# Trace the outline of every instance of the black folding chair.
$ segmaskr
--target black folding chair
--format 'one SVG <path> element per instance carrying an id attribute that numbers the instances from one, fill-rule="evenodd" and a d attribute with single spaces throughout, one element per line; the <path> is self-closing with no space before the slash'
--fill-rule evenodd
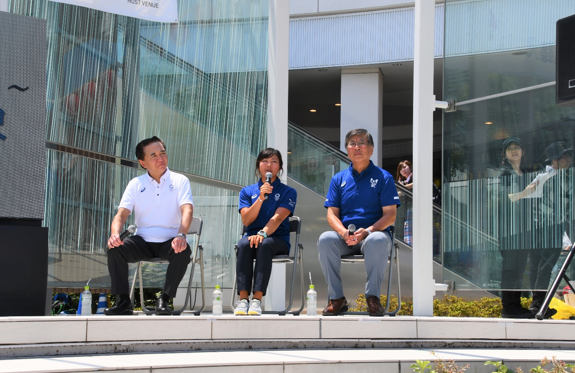
<path id="1" fill-rule="evenodd" d="M 384 310 L 384 315 L 395 316 L 400 311 L 401 307 L 400 275 L 398 254 L 399 248 L 394 239 L 395 226 L 390 226 L 390 233 L 392 241 L 391 249 L 387 259 L 388 265 L 387 299 L 386 306 Z M 397 271 L 397 291 L 398 305 L 396 309 L 392 311 L 389 311 L 390 305 L 390 297 L 392 280 L 393 264 L 395 264 Z M 363 263 L 365 260 L 363 255 L 346 255 L 341 257 L 341 263 Z M 341 312 L 340 315 L 369 315 L 369 312 Z"/>
<path id="2" fill-rule="evenodd" d="M 187 233 L 187 238 L 188 244 L 192 247 L 191 241 L 189 236 L 196 234 L 196 239 L 192 251 L 192 255 L 190 259 L 190 271 L 188 284 L 185 301 L 183 306 L 181 309 L 173 311 L 172 315 L 179 315 L 184 312 L 190 301 L 191 295 L 191 287 L 195 265 L 196 263 L 200 264 L 202 296 L 202 305 L 200 309 L 192 312 L 194 315 L 199 316 L 205 307 L 205 290 L 204 271 L 203 246 L 199 244 L 203 225 L 201 218 L 194 218 Z M 143 263 L 163 264 L 169 264 L 169 262 L 160 258 L 152 258 L 145 261 L 138 262 L 131 286 L 130 298 L 134 301 L 134 291 L 137 277 L 139 278 L 140 298 L 142 310 L 145 314 L 154 314 L 155 312 L 154 308 L 146 307 L 143 293 L 142 266 Z"/>
<path id="3" fill-rule="evenodd" d="M 292 280 L 290 290 L 290 298 L 289 303 L 284 311 L 263 311 L 264 314 L 277 314 L 281 316 L 284 316 L 289 313 L 298 316 L 304 308 L 305 301 L 303 265 L 303 245 L 299 243 L 299 239 L 301 226 L 301 222 L 300 218 L 296 216 L 289 217 L 290 229 L 290 233 L 295 233 L 295 243 L 293 246 L 293 255 L 277 255 L 272 258 L 272 263 L 293 263 L 293 269 Z M 296 271 L 299 262 L 300 270 L 301 303 L 301 307 L 295 311 L 291 311 L 293 303 L 294 285 L 295 285 Z M 233 312 L 235 310 L 234 306 L 237 286 L 235 272 L 231 299 L 231 306 Z M 236 259 L 239 248 L 235 244 Z M 241 236 L 243 237 L 246 228 L 245 226 Z"/>

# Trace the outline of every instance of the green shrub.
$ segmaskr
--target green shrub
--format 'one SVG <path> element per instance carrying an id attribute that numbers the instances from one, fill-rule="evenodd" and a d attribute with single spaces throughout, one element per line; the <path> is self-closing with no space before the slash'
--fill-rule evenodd
<path id="1" fill-rule="evenodd" d="M 446 361 L 439 358 L 435 361 L 435 368 L 430 361 L 422 361 L 418 360 L 409 367 L 416 373 L 463 373 L 469 368 L 469 364 L 463 367 L 458 367 L 456 363 L 452 360 L 448 360 Z M 529 372 L 536 373 L 574 373 L 574 364 L 568 364 L 553 357 L 552 360 L 545 358 L 541 361 L 541 365 L 538 366 L 529 370 Z M 495 367 L 494 373 L 511 373 L 512 371 L 502 362 L 486 361 L 483 365 L 491 365 Z M 524 373 L 520 366 L 514 371 L 517 373 Z M 544 368 L 551 363 L 551 370 L 546 369 Z M 437 355 L 432 351 L 431 354 L 435 356 Z"/>
<path id="2" fill-rule="evenodd" d="M 451 295 L 446 295 L 441 299 L 435 299 L 433 303 L 433 312 L 434 316 L 460 317 L 483 317 L 498 318 L 501 316 L 502 306 L 499 298 L 489 298 L 485 297 L 478 301 L 465 301 L 461 298 Z M 397 315 L 413 315 L 413 302 L 410 300 L 401 300 L 401 310 Z M 364 294 L 360 294 L 356 301 L 356 306 L 349 311 L 368 311 Z M 396 309 L 397 305 L 397 297 L 391 295 L 390 302 L 390 310 Z M 522 305 L 527 308 L 531 302 L 531 298 L 521 298 Z M 386 306 L 387 297 L 383 295 L 380 298 L 383 305 Z"/>

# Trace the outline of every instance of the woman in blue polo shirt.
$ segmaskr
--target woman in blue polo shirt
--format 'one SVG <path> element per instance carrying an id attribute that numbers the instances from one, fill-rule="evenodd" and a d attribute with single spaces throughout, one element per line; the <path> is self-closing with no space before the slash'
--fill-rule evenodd
<path id="1" fill-rule="evenodd" d="M 292 188 L 282 183 L 277 174 L 284 169 L 281 153 L 277 150 L 270 147 L 259 152 L 256 162 L 256 175 L 259 179 L 257 183 L 244 187 L 240 193 L 239 200 L 239 210 L 243 223 L 246 228 L 246 233 L 237 244 L 239 248 L 236 266 L 236 278 L 240 300 L 236 304 L 235 315 L 262 315 L 261 299 L 265 295 L 271 273 L 273 255 L 289 255 L 290 247 L 289 217 L 293 215 L 297 198 L 297 192 Z M 270 180 L 266 180 L 266 174 L 271 174 Z M 253 292 L 252 300 L 249 299 L 250 292 Z M 255 268 L 253 262 L 255 258 Z"/>

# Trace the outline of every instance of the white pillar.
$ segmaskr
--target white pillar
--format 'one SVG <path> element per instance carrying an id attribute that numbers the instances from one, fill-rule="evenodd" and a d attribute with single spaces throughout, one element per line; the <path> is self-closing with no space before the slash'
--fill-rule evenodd
<path id="1" fill-rule="evenodd" d="M 374 139 L 374 152 L 371 159 L 377 166 L 381 166 L 382 160 L 382 151 L 381 151 L 383 127 L 383 76 L 379 68 L 371 68 L 367 69 L 345 69 L 341 71 L 341 94 L 340 145 L 341 150 L 347 153 L 345 146 L 345 136 L 350 130 L 358 128 L 363 128 L 369 131 Z"/>
<path id="2" fill-rule="evenodd" d="M 0 11 L 8 12 L 8 0 L 0 0 Z"/>
<path id="3" fill-rule="evenodd" d="M 414 316 L 433 316 L 433 298 L 435 291 L 433 275 L 432 196 L 433 168 L 433 115 L 435 100 L 433 93 L 434 37 L 435 2 L 431 0 L 416 0 L 415 5 L 414 84 L 413 123 L 413 154 L 414 180 L 413 193 L 414 197 L 413 208 L 413 310 Z"/>
<path id="4" fill-rule="evenodd" d="M 288 89 L 289 67 L 289 14 L 290 4 L 289 0 L 269 0 L 268 49 L 268 146 L 278 149 L 282 153 L 284 171 L 281 182 L 287 182 L 288 118 Z M 270 281 L 265 299 L 265 308 L 269 310 L 285 310 L 285 280 L 286 264 L 275 264 L 273 268 Z"/>

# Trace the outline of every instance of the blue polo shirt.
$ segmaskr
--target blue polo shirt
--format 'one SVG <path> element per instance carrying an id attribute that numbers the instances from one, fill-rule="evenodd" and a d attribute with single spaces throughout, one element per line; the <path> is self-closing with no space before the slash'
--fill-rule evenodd
<path id="1" fill-rule="evenodd" d="M 293 216 L 297 200 L 297 194 L 296 190 L 282 183 L 280 179 L 278 178 L 270 185 L 274 188 L 272 192 L 268 197 L 268 199 L 263 202 L 256 220 L 248 226 L 246 231 L 248 235 L 255 235 L 266 225 L 273 216 L 278 208 L 282 207 L 287 209 L 291 212 L 289 216 Z M 255 203 L 260 195 L 260 189 L 263 184 L 261 178 L 258 183 L 247 186 L 242 189 L 239 196 L 239 212 L 243 208 L 249 208 Z M 269 235 L 283 239 L 290 248 L 290 242 L 289 217 L 279 225 L 275 232 Z"/>
<path id="2" fill-rule="evenodd" d="M 388 172 L 376 166 L 370 161 L 368 168 L 359 174 L 353 168 L 351 162 L 349 168 L 336 174 L 332 179 L 324 207 L 335 207 L 340 209 L 340 219 L 346 228 L 349 224 L 353 224 L 358 228 L 366 228 L 372 225 L 383 216 L 382 207 L 394 205 L 400 206 L 400 201 L 392 175 Z M 388 227 L 385 231 L 389 231 Z"/>

